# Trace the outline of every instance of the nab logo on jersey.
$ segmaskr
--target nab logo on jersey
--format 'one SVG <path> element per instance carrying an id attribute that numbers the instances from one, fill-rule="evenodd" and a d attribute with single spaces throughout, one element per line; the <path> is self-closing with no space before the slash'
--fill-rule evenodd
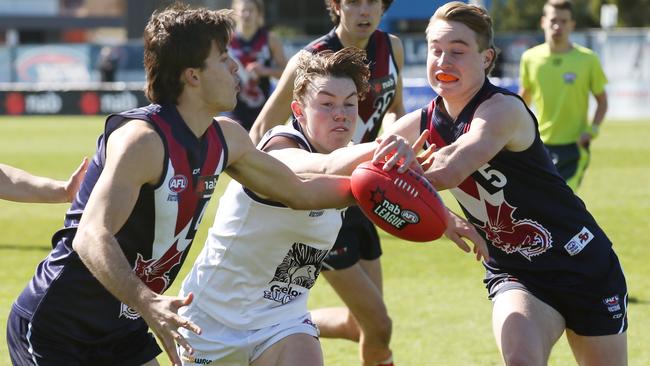
<path id="1" fill-rule="evenodd" d="M 170 179 L 168 184 L 169 190 L 175 193 L 179 193 L 186 189 L 188 185 L 188 180 L 185 176 L 181 175 L 176 175 Z"/>

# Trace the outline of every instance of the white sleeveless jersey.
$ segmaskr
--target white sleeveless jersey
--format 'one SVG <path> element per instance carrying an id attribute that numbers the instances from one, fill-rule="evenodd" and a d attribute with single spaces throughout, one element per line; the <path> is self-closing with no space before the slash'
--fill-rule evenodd
<path id="1" fill-rule="evenodd" d="M 258 329 L 304 315 L 307 311 L 307 301 L 309 292 L 320 272 L 322 262 L 334 243 L 341 225 L 341 210 L 292 210 L 281 204 L 261 199 L 233 179 L 229 184 L 220 201 L 214 224 L 210 229 L 205 245 L 182 285 L 181 297 L 193 291 L 195 297 L 191 307 L 181 308 L 180 314 L 191 318 L 197 310 L 235 329 Z M 305 150 L 313 151 L 301 133 L 290 126 L 277 126 L 267 133 L 258 146 L 263 147 L 272 136 L 281 135 L 297 140 Z"/>

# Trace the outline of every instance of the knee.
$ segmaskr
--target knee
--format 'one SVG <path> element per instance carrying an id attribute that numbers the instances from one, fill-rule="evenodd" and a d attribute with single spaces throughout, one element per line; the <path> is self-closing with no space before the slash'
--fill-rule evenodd
<path id="1" fill-rule="evenodd" d="M 509 366 L 524 366 L 545 365 L 541 355 L 535 354 L 535 352 L 528 352 L 524 349 L 518 349 L 508 352 L 504 352 L 503 357 L 504 361 L 504 365 Z"/>
<path id="2" fill-rule="evenodd" d="M 365 330 L 366 335 L 374 339 L 378 342 L 386 346 L 390 343 L 390 341 L 392 334 L 392 319 L 386 314 L 385 314 L 374 321 L 369 329 Z"/>

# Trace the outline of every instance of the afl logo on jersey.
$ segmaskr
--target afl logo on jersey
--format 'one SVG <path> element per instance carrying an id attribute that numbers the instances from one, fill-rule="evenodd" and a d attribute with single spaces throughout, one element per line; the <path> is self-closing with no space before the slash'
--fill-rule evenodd
<path id="1" fill-rule="evenodd" d="M 185 176 L 181 175 L 175 175 L 169 180 L 168 185 L 169 188 L 171 192 L 175 193 L 179 193 L 186 189 L 188 185 L 188 180 Z"/>

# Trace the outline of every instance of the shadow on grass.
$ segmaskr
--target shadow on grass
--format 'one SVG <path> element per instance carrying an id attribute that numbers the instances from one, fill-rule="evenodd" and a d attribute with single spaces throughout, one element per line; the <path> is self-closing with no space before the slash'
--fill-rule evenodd
<path id="1" fill-rule="evenodd" d="M 24 245 L 8 244 L 0 243 L 0 251 L 7 250 L 30 251 L 49 251 L 53 248 L 51 246 L 39 245 Z"/>
<path id="2" fill-rule="evenodd" d="M 631 304 L 639 304 L 646 305 L 650 304 L 650 301 L 641 299 L 637 298 L 639 297 L 632 296 L 628 296 L 628 303 Z"/>

